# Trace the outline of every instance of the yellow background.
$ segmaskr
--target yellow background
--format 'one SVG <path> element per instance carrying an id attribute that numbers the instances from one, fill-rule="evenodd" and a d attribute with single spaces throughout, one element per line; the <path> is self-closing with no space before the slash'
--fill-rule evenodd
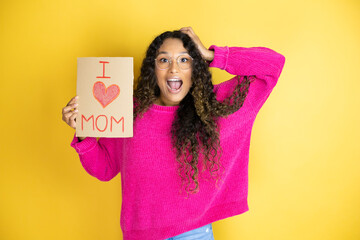
<path id="1" fill-rule="evenodd" d="M 113 1 L 107 0 L 19 1 L 13 0 L 0 2 L 1 137 L 0 198 L 0 240 L 50 239 L 113 240 L 123 238 L 120 226 L 121 188 L 119 175 L 110 182 L 101 182 L 85 172 L 74 149 L 70 145 L 74 130 L 61 121 L 61 110 L 76 93 L 76 57 L 134 57 L 135 77 L 139 75 L 140 63 L 151 40 L 161 32 L 191 25 L 206 47 L 212 44 L 245 47 L 262 46 L 272 48 L 286 57 L 286 63 L 278 83 L 256 119 L 251 140 L 249 175 L 249 212 L 213 223 L 215 240 L 260 239 L 360 239 L 360 149 L 359 145 L 360 61 L 360 4 L 358 0 L 300 1 L 274 0 L 247 1 L 243 0 L 181 1 Z M 230 76 L 219 70 L 213 70 L 215 82 L 227 80 Z"/>

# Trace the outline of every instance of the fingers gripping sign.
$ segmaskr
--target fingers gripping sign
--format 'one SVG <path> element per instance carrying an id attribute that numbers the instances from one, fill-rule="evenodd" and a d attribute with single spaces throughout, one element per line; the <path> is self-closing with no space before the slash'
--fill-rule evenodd
<path id="1" fill-rule="evenodd" d="M 214 57 L 214 53 L 212 50 L 208 50 L 202 43 L 197 35 L 196 35 L 191 27 L 184 27 L 180 29 L 180 31 L 188 35 L 193 41 L 196 45 L 202 56 L 206 61 L 212 61 Z"/>
<path id="2" fill-rule="evenodd" d="M 78 105 L 77 100 L 78 100 L 78 96 L 72 98 L 68 103 L 62 110 L 62 120 L 68 124 L 71 127 L 75 129 L 76 129 L 76 120 L 78 109 L 77 110 Z"/>

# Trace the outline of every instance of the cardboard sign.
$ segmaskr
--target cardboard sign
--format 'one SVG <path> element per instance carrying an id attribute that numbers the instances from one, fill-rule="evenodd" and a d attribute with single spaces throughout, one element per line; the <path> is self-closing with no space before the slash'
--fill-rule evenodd
<path id="1" fill-rule="evenodd" d="M 103 57 L 99 58 L 91 57 L 86 58 L 77 58 L 77 94 L 79 97 L 78 104 L 78 114 L 76 120 L 76 137 L 133 137 L 133 58 L 127 57 Z"/>

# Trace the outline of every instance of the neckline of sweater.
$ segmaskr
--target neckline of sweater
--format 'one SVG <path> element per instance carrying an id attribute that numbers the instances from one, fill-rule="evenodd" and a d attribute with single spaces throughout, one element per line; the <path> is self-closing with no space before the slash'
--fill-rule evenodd
<path id="1" fill-rule="evenodd" d="M 180 107 L 178 106 L 165 106 L 159 105 L 154 103 L 150 108 L 150 109 L 166 112 L 174 112 Z"/>

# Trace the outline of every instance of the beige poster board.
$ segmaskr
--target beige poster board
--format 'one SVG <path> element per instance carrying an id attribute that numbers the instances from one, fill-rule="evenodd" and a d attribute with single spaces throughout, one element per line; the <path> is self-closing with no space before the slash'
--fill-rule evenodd
<path id="1" fill-rule="evenodd" d="M 79 96 L 78 103 L 78 113 L 76 121 L 76 137 L 133 137 L 133 131 L 133 58 L 129 57 L 86 57 L 77 59 L 77 95 Z"/>

